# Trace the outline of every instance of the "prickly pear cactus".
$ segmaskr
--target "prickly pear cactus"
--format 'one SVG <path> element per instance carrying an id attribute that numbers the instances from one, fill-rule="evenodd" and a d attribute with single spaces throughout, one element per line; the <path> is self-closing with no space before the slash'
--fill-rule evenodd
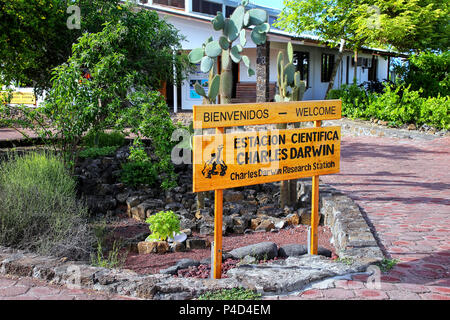
<path id="1" fill-rule="evenodd" d="M 301 76 L 299 71 L 296 71 L 295 65 L 293 63 L 293 48 L 291 43 L 289 41 L 287 48 L 288 63 L 285 65 L 285 57 L 282 51 L 279 52 L 277 58 L 277 72 L 278 70 L 277 80 L 278 92 L 275 96 L 275 102 L 298 101 L 302 101 L 306 88 L 306 82 L 301 80 Z M 280 205 L 283 209 L 286 206 L 295 207 L 297 200 L 297 179 L 281 181 L 280 188 Z M 286 129 L 288 125 L 284 124 L 278 124 L 277 129 Z M 294 127 L 300 127 L 300 123 L 296 123 Z"/>
<path id="2" fill-rule="evenodd" d="M 189 55 L 190 62 L 195 64 L 200 63 L 201 72 L 210 73 L 209 89 L 208 95 L 198 83 L 194 87 L 197 93 L 202 96 L 210 103 L 214 103 L 218 95 L 220 95 L 222 104 L 230 103 L 232 92 L 232 62 L 237 63 L 243 62 L 247 68 L 249 77 L 253 76 L 255 72 L 250 66 L 250 60 L 248 56 L 241 54 L 247 41 L 246 28 L 253 28 L 250 36 L 253 42 L 257 45 L 264 44 L 267 39 L 267 33 L 270 29 L 267 11 L 256 8 L 246 10 L 249 0 L 244 0 L 234 11 L 229 18 L 225 18 L 222 12 L 218 12 L 212 22 L 213 29 L 217 31 L 222 30 L 222 34 L 217 41 L 211 37 L 206 40 L 202 47 L 192 50 Z M 221 73 L 211 76 L 217 61 L 218 56 L 221 56 Z"/>
<path id="3" fill-rule="evenodd" d="M 285 66 L 285 57 L 282 51 L 278 52 L 277 63 L 277 69 L 278 73 L 277 78 L 277 84 L 279 92 L 275 96 L 275 101 L 279 102 L 292 101 L 301 101 L 305 92 L 306 88 L 306 82 L 301 80 L 301 76 L 299 71 L 296 71 L 295 65 L 293 63 L 293 48 L 291 43 L 289 41 L 287 48 L 288 62 Z"/>

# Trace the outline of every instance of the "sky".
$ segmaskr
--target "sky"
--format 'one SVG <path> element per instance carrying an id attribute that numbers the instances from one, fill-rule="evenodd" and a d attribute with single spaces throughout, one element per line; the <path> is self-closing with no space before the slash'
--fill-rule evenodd
<path id="1" fill-rule="evenodd" d="M 281 10 L 283 7 L 283 0 L 250 0 L 250 3 L 253 3 L 259 5 L 266 6 L 274 8 L 279 9 Z"/>

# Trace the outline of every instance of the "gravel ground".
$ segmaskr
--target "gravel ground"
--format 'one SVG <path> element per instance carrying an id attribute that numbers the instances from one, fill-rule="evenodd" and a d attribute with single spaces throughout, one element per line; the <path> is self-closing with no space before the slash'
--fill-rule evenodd
<path id="1" fill-rule="evenodd" d="M 132 270 L 140 274 L 145 274 L 158 273 L 160 269 L 164 269 L 173 265 L 179 260 L 185 258 L 200 260 L 211 257 L 211 251 L 208 247 L 207 249 L 196 249 L 185 252 L 181 252 L 161 254 L 150 254 L 140 255 L 134 252 L 129 253 L 125 262 L 123 268 Z M 280 230 L 279 232 L 257 232 L 249 234 L 237 235 L 228 235 L 223 237 L 223 250 L 226 251 L 252 244 L 268 241 L 276 243 L 279 246 L 292 243 L 307 244 L 307 225 L 298 225 L 298 226 Z M 329 227 L 319 226 L 319 245 L 330 250 L 335 254 L 335 248 L 330 244 L 331 234 Z M 214 236 L 202 236 L 195 233 L 192 235 L 201 238 L 205 238 L 212 242 Z M 127 233 L 130 234 L 133 229 L 131 228 L 132 222 L 128 221 Z M 142 230 L 137 222 L 133 230 Z"/>

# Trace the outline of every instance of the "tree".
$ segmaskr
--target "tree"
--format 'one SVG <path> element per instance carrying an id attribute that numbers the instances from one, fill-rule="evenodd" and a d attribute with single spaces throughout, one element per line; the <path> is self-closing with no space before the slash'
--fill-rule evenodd
<path id="1" fill-rule="evenodd" d="M 33 1 L 21 0 L 0 0 L 0 75 L 5 85 L 17 82 L 24 86 L 33 86 L 38 92 L 50 88 L 52 70 L 66 61 L 72 53 L 72 44 L 85 33 L 99 33 L 103 28 L 104 23 L 109 22 L 113 24 L 121 23 L 127 27 L 137 24 L 129 30 L 137 32 L 129 34 L 126 45 L 129 49 L 138 47 L 135 42 L 146 42 L 147 46 L 146 50 L 153 46 L 153 50 L 145 58 L 139 59 L 142 52 L 127 50 L 135 67 L 139 66 L 145 72 L 145 76 L 151 78 L 152 88 L 158 88 L 162 81 L 173 81 L 173 63 L 167 58 L 172 56 L 173 50 L 179 50 L 181 37 L 173 26 L 162 20 L 155 14 L 149 15 L 146 9 L 138 12 L 137 7 L 130 2 L 125 3 L 119 0 L 37 0 Z M 67 22 L 71 14 L 66 11 L 71 4 L 80 7 L 80 28 L 68 29 Z M 180 73 L 184 70 L 181 55 L 175 58 Z M 149 29 L 142 33 L 143 28 Z"/>
<path id="2" fill-rule="evenodd" d="M 300 34 L 304 32 L 312 33 L 318 36 L 323 43 L 331 47 L 341 46 L 335 63 L 328 89 L 326 95 L 333 86 L 336 73 L 345 49 L 351 49 L 355 51 L 355 55 L 362 47 L 377 46 L 403 51 L 413 50 L 436 49 L 447 50 L 449 44 L 448 1 L 437 2 L 429 0 L 304 0 L 284 0 L 285 8 L 282 12 L 277 25 L 289 31 Z"/>
<path id="3" fill-rule="evenodd" d="M 367 42 L 374 45 L 388 47 L 398 51 L 407 52 L 418 52 L 426 50 L 441 51 L 447 51 L 450 45 L 450 34 L 449 13 L 450 1 L 422 0 L 364 0 L 361 5 L 360 12 L 364 10 L 373 12 L 372 16 L 373 26 L 369 32 L 363 30 L 364 27 L 371 23 L 370 17 L 365 20 L 360 17 L 357 23 L 361 26 L 357 33 L 365 33 L 367 37 Z"/>
<path id="4" fill-rule="evenodd" d="M 122 22 L 105 24 L 103 30 L 97 33 L 84 33 L 72 47 L 72 54 L 67 61 L 54 69 L 52 73 L 51 87 L 46 96 L 44 103 L 36 108 L 29 108 L 18 106 L 28 121 L 26 125 L 37 133 L 40 137 L 54 142 L 63 155 L 68 164 L 76 162 L 80 143 L 83 136 L 89 132 L 96 133 L 108 128 L 112 128 L 123 131 L 127 127 L 131 127 L 131 131 L 137 138 L 146 137 L 151 139 L 154 153 L 159 160 L 153 165 L 162 180 L 162 187 L 172 187 L 175 175 L 170 157 L 173 144 L 171 137 L 174 127 L 166 103 L 160 93 L 153 88 L 158 88 L 161 73 L 168 72 L 167 68 L 172 68 L 174 47 L 166 45 L 178 41 L 178 32 L 169 26 L 162 27 L 157 24 L 165 24 L 154 11 L 143 11 L 138 13 L 129 13 L 132 17 L 125 17 Z M 0 104 L 0 113 L 8 114 L 8 105 Z M 12 119 L 8 125 L 15 127 Z"/>
<path id="5" fill-rule="evenodd" d="M 345 48 L 352 49 L 360 49 L 366 38 L 357 33 L 357 26 L 354 21 L 358 18 L 359 10 L 352 9 L 361 1 L 345 0 L 284 0 L 285 8 L 282 12 L 278 21 L 277 25 L 286 29 L 286 30 L 300 34 L 306 32 L 313 33 L 319 37 L 321 41 L 331 47 L 335 47 L 340 46 L 340 50 L 334 65 L 326 95 L 333 86 L 338 67 L 342 59 Z"/>

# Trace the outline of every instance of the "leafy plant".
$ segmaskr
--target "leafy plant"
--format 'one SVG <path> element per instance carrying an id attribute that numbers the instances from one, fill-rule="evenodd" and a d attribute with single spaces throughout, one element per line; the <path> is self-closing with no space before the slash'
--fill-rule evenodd
<path id="1" fill-rule="evenodd" d="M 365 118 L 366 116 L 365 111 L 369 103 L 373 97 L 373 95 L 362 88 L 354 84 L 350 85 L 343 84 L 340 89 L 334 89 L 329 92 L 328 99 L 342 99 L 342 114 L 350 118 Z"/>
<path id="2" fill-rule="evenodd" d="M 379 267 L 382 272 L 386 272 L 392 269 L 399 261 L 400 260 L 394 259 L 390 259 L 382 258 L 384 259 L 376 264 Z"/>
<path id="3" fill-rule="evenodd" d="M 80 150 L 79 157 L 82 158 L 95 158 L 107 156 L 111 155 L 116 151 L 118 147 L 114 146 L 107 146 L 105 147 L 93 147 L 85 149 L 81 151 Z"/>
<path id="4" fill-rule="evenodd" d="M 129 29 L 127 36 L 116 43 L 128 57 L 124 65 L 131 72 L 136 71 L 143 75 L 139 81 L 148 83 L 150 87 L 155 88 L 163 81 L 172 82 L 174 62 L 179 76 L 186 67 L 186 56 L 182 54 L 174 57 L 173 52 L 181 48 L 180 42 L 183 38 L 175 28 L 165 20 L 159 18 L 158 14 L 151 10 L 138 10 L 135 1 L 105 0 L 73 0 L 69 1 L 55 0 L 42 0 L 30 2 L 26 0 L 0 1 L 0 4 L 0 59 L 2 66 L 0 72 L 7 83 L 18 81 L 24 86 L 31 85 L 38 89 L 51 89 L 51 70 L 63 63 L 72 55 L 71 46 L 81 37 L 86 34 L 93 34 L 101 32 L 106 22 L 116 25 L 120 22 Z M 81 16 L 79 29 L 69 29 L 67 23 L 69 16 L 67 10 L 71 4 L 80 7 Z M 94 42 L 92 48 L 95 50 L 99 48 Z M 118 80 L 113 86 L 120 85 Z M 116 74 L 120 77 L 124 74 Z"/>
<path id="5" fill-rule="evenodd" d="M 167 238 L 172 236 L 180 231 L 180 221 L 177 215 L 173 211 L 169 210 L 170 211 L 161 211 L 147 218 L 146 223 L 149 223 L 149 228 L 152 233 L 148 237 L 148 239 L 159 240 L 166 240 Z"/>
<path id="6" fill-rule="evenodd" d="M 123 115 L 117 125 L 123 128 L 126 126 L 131 128 L 131 132 L 138 137 L 145 137 L 150 138 L 153 147 L 154 155 L 159 159 L 154 165 L 157 172 L 161 179 L 161 188 L 170 188 L 176 185 L 176 175 L 174 172 L 174 166 L 171 160 L 171 154 L 173 147 L 177 144 L 171 138 L 173 132 L 176 128 L 171 119 L 166 102 L 162 96 L 157 92 L 148 91 L 150 92 L 135 92 L 129 96 L 130 105 L 124 111 Z M 140 145 L 135 140 L 134 145 Z"/>
<path id="7" fill-rule="evenodd" d="M 173 55 L 174 51 L 180 48 L 182 37 L 176 29 L 165 21 L 160 19 L 156 12 L 148 10 L 133 11 L 127 6 L 119 6 L 123 12 L 102 26 L 100 31 L 96 33 L 84 32 L 72 46 L 71 54 L 67 61 L 54 69 L 52 73 L 51 89 L 46 96 L 45 103 L 37 108 L 22 110 L 28 120 L 26 126 L 34 131 L 42 138 L 57 142 L 54 148 L 62 150 L 67 164 L 75 164 L 83 137 L 88 131 L 95 135 L 93 146 L 100 146 L 98 133 L 108 129 L 123 131 L 125 124 L 132 125 L 132 133 L 150 138 L 156 149 L 156 156 L 161 159 L 157 167 L 159 173 L 164 173 L 165 186 L 171 185 L 166 179 L 174 179 L 173 168 L 170 164 L 170 138 L 174 127 L 171 121 L 167 106 L 158 91 L 163 81 L 175 83 L 182 79 L 183 72 L 189 68 L 186 55 Z M 172 71 L 176 64 L 177 74 Z"/>
<path id="8" fill-rule="evenodd" d="M 157 165 L 151 162 L 146 161 L 144 162 L 127 162 L 122 165 L 122 170 L 120 174 L 120 181 L 128 186 L 135 187 L 141 185 L 145 185 L 152 186 L 156 181 L 158 176 L 158 172 Z"/>
<path id="9" fill-rule="evenodd" d="M 210 291 L 206 292 L 198 297 L 198 300 L 261 300 L 261 294 L 249 289 L 241 288 L 233 288 L 231 289 L 223 289 L 214 291 Z"/>
<path id="10" fill-rule="evenodd" d="M 150 161 L 150 160 L 140 139 L 138 138 L 133 141 L 133 145 L 129 149 L 130 153 L 128 159 L 129 161 L 138 162 L 146 162 Z"/>

